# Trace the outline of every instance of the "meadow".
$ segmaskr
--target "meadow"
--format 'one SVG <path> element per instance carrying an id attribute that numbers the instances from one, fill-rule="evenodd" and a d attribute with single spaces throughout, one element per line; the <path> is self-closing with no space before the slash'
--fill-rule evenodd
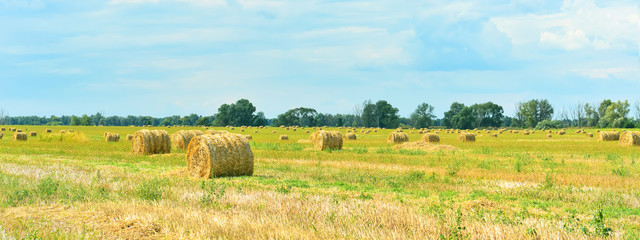
<path id="1" fill-rule="evenodd" d="M 304 142 L 315 129 L 253 128 L 209 128 L 253 135 L 251 143 L 255 164 L 253 176 L 200 179 L 189 178 L 186 173 L 185 150 L 172 148 L 170 155 L 134 155 L 125 136 L 143 128 L 137 127 L 1 126 L 37 132 L 39 136 L 28 138 L 27 142 L 11 141 L 11 131 L 5 131 L 0 143 L 0 239 L 347 239 L 622 239 L 639 239 L 640 232 L 640 147 L 621 147 L 617 141 L 601 142 L 568 128 L 567 134 L 548 137 L 546 132 L 538 131 L 529 135 L 505 132 L 492 137 L 486 132 L 478 132 L 476 142 L 458 142 L 457 134 L 440 131 L 440 144 L 453 146 L 459 150 L 432 150 L 396 149 L 386 141 L 391 129 L 382 129 L 366 134 L 357 129 L 357 140 L 345 140 L 343 149 L 335 151 L 315 151 L 310 143 Z M 205 130 L 201 127 L 151 127 L 172 133 L 178 130 Z M 120 133 L 120 142 L 104 142 L 103 132 Z M 422 140 L 418 130 L 404 129 L 412 142 Z M 280 134 L 289 135 L 289 141 L 277 140 Z M 75 130 L 62 136 L 60 130 Z M 52 129 L 53 134 L 44 134 L 46 128 Z M 589 133 L 596 133 L 596 129 L 585 129 Z M 344 133 L 346 129 L 329 128 Z"/>

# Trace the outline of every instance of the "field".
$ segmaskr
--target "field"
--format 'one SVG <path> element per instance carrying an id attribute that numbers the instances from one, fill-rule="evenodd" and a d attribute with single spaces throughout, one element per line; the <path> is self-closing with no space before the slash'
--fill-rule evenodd
<path id="1" fill-rule="evenodd" d="M 252 135 L 251 145 L 255 158 L 254 176 L 203 180 L 186 177 L 185 150 L 173 148 L 171 154 L 146 156 L 134 155 L 125 136 L 143 128 L 135 127 L 75 127 L 3 126 L 38 132 L 39 137 L 31 137 L 25 142 L 11 141 L 11 131 L 5 131 L 0 144 L 0 238 L 86 239 L 107 238 L 142 239 L 146 238 L 175 239 L 318 239 L 382 239 L 395 238 L 430 239 L 590 239 L 595 238 L 640 239 L 640 147 L 622 147 L 616 142 L 600 142 L 567 128 L 567 134 L 548 137 L 540 130 L 530 135 L 505 132 L 493 138 L 486 132 L 478 133 L 476 142 L 457 142 L 457 135 L 440 131 L 441 144 L 454 146 L 460 150 L 429 151 L 392 148 L 386 141 L 391 130 L 380 130 L 366 134 L 357 131 L 358 140 L 345 142 L 344 149 L 339 151 L 313 151 L 312 144 L 297 142 L 309 138 L 308 129 L 287 130 L 282 128 L 246 129 L 242 133 Z M 120 133 L 120 142 L 105 142 L 103 136 L 106 131 Z M 419 141 L 422 135 L 405 129 L 411 141 Z M 161 128 L 171 133 L 183 129 L 204 129 L 195 127 L 179 128 Z M 288 134 L 290 141 L 277 140 L 280 134 Z M 76 131 L 60 136 L 59 131 L 70 128 Z M 237 127 L 227 131 L 239 133 L 243 129 Z M 44 133 L 46 127 L 54 131 L 50 136 Z M 330 129 L 345 133 L 346 129 Z M 595 129 L 585 130 L 595 134 Z"/>

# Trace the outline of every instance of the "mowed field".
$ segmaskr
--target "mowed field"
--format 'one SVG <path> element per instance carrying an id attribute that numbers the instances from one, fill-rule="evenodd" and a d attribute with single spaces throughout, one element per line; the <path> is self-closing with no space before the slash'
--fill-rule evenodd
<path id="1" fill-rule="evenodd" d="M 595 238 L 640 239 L 640 147 L 623 147 L 616 142 L 599 142 L 571 128 L 562 136 L 539 131 L 529 135 L 505 132 L 493 138 L 486 132 L 477 133 L 476 142 L 458 142 L 456 134 L 439 133 L 441 145 L 450 145 L 460 150 L 421 150 L 397 149 L 387 142 L 388 133 L 396 130 L 379 130 L 365 134 L 357 130 L 357 140 L 344 142 L 343 151 L 316 151 L 311 143 L 299 143 L 316 130 L 311 128 L 291 130 L 276 127 L 243 129 L 209 128 L 252 135 L 251 145 L 255 160 L 254 176 L 194 180 L 186 175 L 186 150 L 172 148 L 171 154 L 144 156 L 132 154 L 131 143 L 125 138 L 142 127 L 82 127 L 2 126 L 21 129 L 25 132 L 37 131 L 39 136 L 20 142 L 11 140 L 12 132 L 6 130 L 0 144 L 0 238 L 87 239 L 319 239 L 387 239 L 391 238 L 434 239 L 590 239 Z M 197 127 L 152 127 L 172 133 L 179 130 L 205 130 Z M 104 142 L 103 132 L 120 133 L 120 142 Z M 417 130 L 404 130 L 412 143 L 422 139 Z M 289 135 L 289 141 L 277 140 L 280 134 Z M 59 130 L 76 130 L 62 137 Z M 44 134 L 46 128 L 54 130 L 52 135 Z M 346 129 L 328 128 L 344 133 Z"/>

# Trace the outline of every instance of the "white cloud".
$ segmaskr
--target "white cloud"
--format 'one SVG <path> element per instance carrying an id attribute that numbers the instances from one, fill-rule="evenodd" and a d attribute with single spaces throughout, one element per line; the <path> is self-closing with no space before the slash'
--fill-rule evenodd
<path id="1" fill-rule="evenodd" d="M 271 7 L 279 7 L 284 5 L 284 2 L 280 1 L 257 0 L 238 0 L 238 4 L 239 2 L 241 4 L 243 8 L 252 8 Z"/>

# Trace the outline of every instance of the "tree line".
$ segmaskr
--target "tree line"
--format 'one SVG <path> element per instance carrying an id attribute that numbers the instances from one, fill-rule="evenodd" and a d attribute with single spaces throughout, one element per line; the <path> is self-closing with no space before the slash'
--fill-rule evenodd
<path id="1" fill-rule="evenodd" d="M 479 103 L 468 106 L 458 102 L 452 103 L 449 110 L 445 112 L 442 119 L 435 118 L 433 106 L 427 103 L 420 103 L 409 117 L 398 116 L 398 109 L 385 100 L 374 101 L 368 100 L 354 107 L 352 113 L 342 114 L 329 114 L 319 113 L 313 108 L 300 107 L 289 110 L 272 119 L 266 118 L 263 112 L 258 112 L 255 106 L 248 99 L 241 99 L 231 104 L 222 104 L 218 109 L 218 113 L 210 116 L 192 114 L 185 116 L 172 116 L 159 118 L 148 116 L 104 116 L 101 112 L 91 115 L 42 117 L 36 116 L 8 116 L 0 108 L 0 125 L 31 125 L 110 126 L 142 126 L 146 125 L 163 126 L 185 125 L 190 126 L 282 126 L 301 126 L 374 127 L 386 128 L 413 127 L 419 128 L 440 127 L 463 129 L 508 127 L 541 129 L 571 127 L 629 128 L 640 127 L 640 104 L 635 104 L 635 116 L 630 116 L 631 106 L 628 101 L 614 101 L 607 99 L 597 104 L 577 104 L 574 108 L 557 110 L 545 99 L 535 99 L 518 103 L 514 116 L 505 116 L 503 107 L 492 102 Z"/>

